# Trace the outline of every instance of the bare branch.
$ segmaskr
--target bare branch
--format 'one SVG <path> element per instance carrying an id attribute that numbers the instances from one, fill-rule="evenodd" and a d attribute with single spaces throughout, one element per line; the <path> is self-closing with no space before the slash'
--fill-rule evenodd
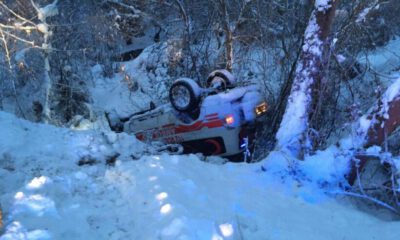
<path id="1" fill-rule="evenodd" d="M 9 68 L 12 69 L 11 60 L 8 46 L 7 41 L 4 34 L 3 30 L 0 27 L 0 33 L 1 37 L 4 47 L 6 54 L 6 58 L 9 65 Z"/>
<path id="2" fill-rule="evenodd" d="M 36 24 L 31 21 L 23 17 L 16 13 L 12 10 L 6 5 L 1 1 L 0 0 L 0 5 L 8 11 L 13 15 L 19 19 L 25 22 L 26 23 L 28 23 L 32 25 L 34 25 Z"/>

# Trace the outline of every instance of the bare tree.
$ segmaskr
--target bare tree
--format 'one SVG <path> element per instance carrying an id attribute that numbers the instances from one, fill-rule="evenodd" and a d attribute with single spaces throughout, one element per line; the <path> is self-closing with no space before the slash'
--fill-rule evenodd
<path id="1" fill-rule="evenodd" d="M 225 34 L 225 50 L 226 68 L 228 71 L 232 71 L 233 67 L 233 62 L 234 58 L 233 53 L 233 32 L 231 28 L 231 24 L 227 7 L 227 2 L 224 0 L 219 0 L 218 2 L 220 9 L 222 26 L 224 30 Z"/>
<path id="2" fill-rule="evenodd" d="M 23 59 L 24 59 L 25 52 L 31 49 L 40 49 L 43 47 L 37 44 L 40 40 L 41 30 L 45 30 L 45 25 L 41 25 L 34 22 L 32 19 L 34 15 L 33 11 L 28 6 L 20 7 L 17 11 L 13 7 L 23 5 L 20 0 L 13 3 L 7 4 L 2 1 L 0 3 L 0 10 L 2 13 L 0 16 L 0 34 L 3 52 L 8 66 L 8 78 L 10 79 L 11 87 L 15 100 L 17 106 L 21 115 L 24 116 L 24 110 L 20 103 L 20 99 L 18 95 L 18 86 L 15 77 L 19 70 L 23 69 L 25 67 Z M 23 3 L 30 5 L 27 0 Z"/>
<path id="3" fill-rule="evenodd" d="M 77 114 L 86 116 L 88 110 L 86 106 L 88 99 L 85 85 L 91 83 L 90 66 L 96 63 L 111 67 L 112 52 L 117 52 L 115 45 L 120 42 L 121 34 L 117 34 L 117 30 L 121 30 L 108 23 L 115 21 L 113 16 L 104 14 L 111 11 L 96 2 L 86 1 L 82 3 L 73 3 L 66 1 L 53 1 L 46 5 L 37 5 L 46 1 L 24 0 L 15 1 L 0 1 L 0 55 L 5 57 L 4 63 L 0 67 L 4 68 L 8 65 L 8 74 L 1 72 L 0 77 L 3 82 L 1 97 L 8 100 L 12 92 L 18 109 L 14 112 L 25 118 L 36 121 L 52 122 L 54 124 L 63 124 L 68 122 L 73 116 Z M 104 66 L 105 72 L 109 69 Z M 119 7 L 114 5 L 109 8 Z"/>
<path id="4" fill-rule="evenodd" d="M 43 120 L 47 123 L 51 120 L 50 101 L 50 97 L 52 89 L 53 84 L 50 76 L 51 68 L 50 69 L 49 55 L 52 50 L 50 39 L 52 32 L 46 18 L 56 16 L 58 12 L 57 6 L 58 0 L 56 0 L 52 3 L 42 8 L 38 7 L 33 0 L 31 0 L 32 5 L 37 12 L 38 18 L 41 22 L 37 25 L 37 29 L 43 34 L 43 42 L 42 47 L 44 55 L 44 69 L 45 95 L 44 106 L 43 110 L 45 119 Z"/>
<path id="5" fill-rule="evenodd" d="M 234 59 L 234 41 L 236 37 L 235 33 L 239 25 L 242 21 L 242 18 L 245 12 L 246 8 L 251 1 L 240 1 L 240 7 L 237 13 L 237 17 L 233 20 L 230 16 L 234 11 L 228 9 L 228 1 L 224 0 L 217 0 L 217 6 L 219 10 L 220 16 L 220 23 L 225 34 L 224 44 L 225 48 L 225 58 L 226 64 L 225 68 L 230 71 L 234 70 L 233 69 Z"/>

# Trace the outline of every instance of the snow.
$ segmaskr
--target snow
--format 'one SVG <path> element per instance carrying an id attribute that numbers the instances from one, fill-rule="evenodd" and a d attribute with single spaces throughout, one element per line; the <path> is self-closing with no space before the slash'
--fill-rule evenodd
<path id="1" fill-rule="evenodd" d="M 338 1 L 336 0 L 318 0 L 316 1 L 315 2 L 315 8 L 319 11 L 321 12 L 324 11 L 328 10 L 331 6 L 331 2 Z"/>
<path id="2" fill-rule="evenodd" d="M 257 87 L 253 85 L 249 85 L 251 86 L 233 88 L 228 91 L 224 92 L 221 92 L 215 95 L 211 95 L 206 97 L 201 105 L 205 107 L 216 105 L 223 105 L 224 103 L 231 102 L 235 101 L 240 98 L 244 95 L 249 92 L 257 92 Z"/>
<path id="3" fill-rule="evenodd" d="M 217 73 L 224 75 L 228 80 L 230 84 L 234 85 L 236 84 L 236 80 L 232 73 L 225 69 L 217 69 L 219 70 L 215 70 L 209 74 L 208 78 L 214 78 L 216 74 L 219 74 Z"/>
<path id="4" fill-rule="evenodd" d="M 375 9 L 379 9 L 380 5 L 378 0 L 375 0 L 368 6 L 363 9 L 363 10 L 358 16 L 356 20 L 356 23 L 361 23 L 365 21 L 367 16 L 371 11 L 371 10 Z"/>
<path id="5" fill-rule="evenodd" d="M 48 31 L 48 25 L 43 23 L 39 24 L 37 26 L 38 31 L 39 31 L 44 34 L 48 33 L 49 29 Z"/>
<path id="6" fill-rule="evenodd" d="M 357 23 L 360 23 L 365 21 L 367 15 L 368 15 L 372 8 L 370 7 L 368 7 L 364 9 L 358 16 L 356 20 Z"/>
<path id="7" fill-rule="evenodd" d="M 135 59 L 131 61 L 122 63 L 118 67 L 120 71 L 110 78 L 103 76 L 103 68 L 99 65 L 93 66 L 92 71 L 93 78 L 95 79 L 93 85 L 89 87 L 93 102 L 93 106 L 97 109 L 107 112 L 114 112 L 119 118 L 127 117 L 136 112 L 148 109 L 152 100 L 157 106 L 165 103 L 168 98 L 168 90 L 167 86 L 168 82 L 172 78 L 167 74 L 168 54 L 167 44 L 156 44 L 148 47 Z M 137 89 L 135 89 L 134 85 L 137 85 Z"/>
<path id="8" fill-rule="evenodd" d="M 389 104 L 394 100 L 400 97 L 400 78 L 399 78 L 387 89 L 382 97 L 381 109 L 380 110 L 379 115 L 383 117 L 385 119 L 389 119 Z M 384 127 L 383 125 L 380 127 Z"/>
<path id="9" fill-rule="evenodd" d="M 398 158 L 393 158 L 393 162 L 395 167 L 397 171 L 397 175 L 399 175 L 400 173 L 400 157 L 396 157 Z M 399 185 L 400 183 L 400 178 L 398 181 Z"/>
<path id="10" fill-rule="evenodd" d="M 390 85 L 382 96 L 379 104 L 380 108 L 377 112 L 377 104 L 371 108 L 369 110 L 366 114 L 359 118 L 359 120 L 352 125 L 352 132 L 349 137 L 341 140 L 340 145 L 342 149 L 354 149 L 356 150 L 362 148 L 365 143 L 367 139 L 368 130 L 370 129 L 371 124 L 374 124 L 375 119 L 370 119 L 370 115 L 374 112 L 374 118 L 379 117 L 386 119 L 388 118 L 389 103 L 399 97 L 400 89 L 400 78 L 399 78 Z M 380 127 L 384 127 L 383 125 Z"/>
<path id="11" fill-rule="evenodd" d="M 47 5 L 44 7 L 37 9 L 38 13 L 38 19 L 43 22 L 46 22 L 46 18 L 51 17 L 58 15 L 58 10 L 57 6 L 58 0 L 56 0 L 51 4 Z"/>
<path id="12" fill-rule="evenodd" d="M 311 84 L 312 80 L 308 72 L 304 71 L 304 81 L 300 82 L 298 89 L 294 88 L 289 98 L 288 106 L 287 107 L 278 132 L 276 136 L 278 142 L 277 143 L 278 148 L 285 149 L 283 148 L 289 147 L 292 143 L 299 142 L 303 133 L 307 127 L 307 111 L 306 107 L 310 104 L 310 97 L 308 93 L 307 95 L 307 90 Z M 302 64 L 300 64 L 297 69 L 297 71 L 302 71 Z M 295 153 L 299 151 L 299 149 L 291 149 L 290 151 Z"/>
<path id="13" fill-rule="evenodd" d="M 318 151 L 313 155 L 306 158 L 304 162 L 301 162 L 301 168 L 305 175 L 310 177 L 316 182 L 320 184 L 326 184 L 328 183 L 334 186 L 340 183 L 342 184 L 346 184 L 345 176 L 349 172 L 350 166 L 350 162 L 348 156 L 342 153 L 341 149 L 337 149 L 334 145 L 323 151 Z"/>
<path id="14" fill-rule="evenodd" d="M 305 32 L 305 39 L 306 39 L 302 48 L 304 52 L 308 52 L 313 54 L 316 56 L 321 56 L 322 52 L 322 41 L 319 39 L 318 34 L 320 28 L 317 22 L 315 14 L 313 14 L 309 22 Z"/>
<path id="15" fill-rule="evenodd" d="M 318 9 L 318 7 L 324 8 L 328 7 L 328 4 L 333 0 L 318 0 L 316 2 L 315 0 L 315 5 Z"/>
<path id="16" fill-rule="evenodd" d="M 359 62 L 369 67 L 375 72 L 385 73 L 389 73 L 394 70 L 398 68 L 400 61 L 400 57 L 398 53 L 400 52 L 400 38 L 396 37 L 385 45 L 384 47 L 377 48 L 376 50 L 368 52 L 364 54 L 360 54 L 359 58 Z"/>
<path id="17" fill-rule="evenodd" d="M 344 63 L 346 61 L 346 57 L 340 54 L 338 54 L 337 56 L 336 54 L 336 59 L 337 59 L 339 63 Z"/>
<path id="18" fill-rule="evenodd" d="M 334 158 L 339 158 L 337 148 L 322 152 L 302 163 L 281 152 L 274 152 L 260 164 L 213 164 L 201 161 L 199 155 L 186 155 L 178 156 L 165 154 L 155 155 L 148 154 L 152 149 L 126 134 L 113 134 L 97 131 L 76 131 L 27 122 L 0 111 L 0 180 L 0 199 L 6 224 L 1 240 L 20 239 L 308 239 L 398 239 L 400 226 L 398 222 L 386 222 L 357 210 L 348 202 L 333 197 L 328 193 L 340 191 L 337 185 L 343 181 L 342 174 L 344 166 Z M 117 153 L 121 154 L 113 166 L 105 164 L 107 157 Z M 82 158 L 94 160 L 91 164 L 77 165 Z M 134 161 L 131 155 L 143 156 Z M 326 181 L 330 188 L 321 188 Z"/>
<path id="19" fill-rule="evenodd" d="M 257 91 L 249 91 L 244 95 L 242 100 L 241 103 L 241 108 L 244 115 L 245 120 L 250 122 L 255 119 L 257 118 L 256 113 L 254 110 L 256 106 L 262 102 L 262 98 L 260 93 Z"/>
<path id="20" fill-rule="evenodd" d="M 252 123 L 256 118 L 255 107 L 263 101 L 261 94 L 258 90 L 256 85 L 249 85 L 242 87 L 237 87 L 224 92 L 220 92 L 214 95 L 210 95 L 203 99 L 201 106 L 202 108 L 207 109 L 206 113 L 212 113 L 217 112 L 223 116 L 229 114 L 235 113 L 234 118 L 238 118 L 243 112 L 244 120 Z M 238 124 L 241 122 L 237 121 L 236 123 Z"/>
<path id="21" fill-rule="evenodd" d="M 176 80 L 173 82 L 183 81 L 189 84 L 194 92 L 194 94 L 196 97 L 200 97 L 201 93 L 202 95 L 203 90 L 199 85 L 197 82 L 192 79 L 188 78 L 180 78 Z"/>
<path id="22" fill-rule="evenodd" d="M 383 100 L 386 104 L 391 102 L 398 97 L 399 97 L 400 89 L 400 78 L 398 78 L 385 92 L 383 98 Z"/>
<path id="23" fill-rule="evenodd" d="M 307 56 L 303 62 L 298 64 L 296 71 L 296 75 L 288 101 L 288 103 L 281 124 L 276 136 L 277 142 L 277 149 L 286 150 L 292 154 L 297 156 L 300 151 L 301 145 L 306 146 L 308 145 L 307 138 L 303 138 L 306 133 L 308 126 L 308 109 L 311 102 L 311 97 L 310 88 L 314 81 L 313 76 L 318 75 L 316 63 L 321 61 L 323 44 L 319 36 L 320 29 L 316 19 L 316 12 L 314 12 L 311 17 L 305 32 L 305 39 L 302 50 L 303 56 Z M 323 11 L 329 8 L 327 0 L 320 0 L 315 2 L 317 11 Z"/>
<path id="24" fill-rule="evenodd" d="M 365 115 L 361 117 L 360 117 L 358 121 L 352 124 L 352 132 L 350 135 L 350 137 L 346 138 L 340 140 L 340 144 L 341 148 L 346 149 L 352 149 L 357 150 L 361 148 L 364 145 L 368 131 L 372 123 L 372 122 L 367 116 L 369 115 Z"/>
<path id="25" fill-rule="evenodd" d="M 142 110 L 148 108 L 151 100 L 150 96 L 147 95 L 140 91 L 135 92 L 131 92 L 126 84 L 120 84 L 125 83 L 123 79 L 123 74 L 118 74 L 112 78 L 106 78 L 102 76 L 102 67 L 99 65 L 97 65 L 92 68 L 92 74 L 95 80 L 94 85 L 90 89 L 94 107 L 103 111 L 108 112 L 115 112 L 119 118 L 128 116 L 134 113 Z"/>

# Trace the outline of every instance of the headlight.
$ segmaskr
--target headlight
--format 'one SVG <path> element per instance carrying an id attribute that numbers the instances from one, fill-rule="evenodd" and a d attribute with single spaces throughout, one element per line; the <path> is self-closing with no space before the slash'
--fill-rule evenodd
<path id="1" fill-rule="evenodd" d="M 268 106 L 266 102 L 264 102 L 262 103 L 257 106 L 256 105 L 255 111 L 257 116 L 259 116 L 263 114 L 268 110 Z"/>

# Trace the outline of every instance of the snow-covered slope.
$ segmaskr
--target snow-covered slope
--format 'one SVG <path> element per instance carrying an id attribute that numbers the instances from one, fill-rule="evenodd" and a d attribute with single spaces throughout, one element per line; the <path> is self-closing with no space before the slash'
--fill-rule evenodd
<path id="1" fill-rule="evenodd" d="M 135 59 L 131 61 L 122 63 L 118 63 L 119 72 L 110 78 L 102 76 L 102 68 L 99 64 L 92 68 L 92 73 L 95 80 L 90 90 L 94 106 L 103 111 L 116 113 L 120 117 L 125 117 L 129 116 L 133 113 L 149 108 L 151 100 L 158 105 L 167 99 L 168 90 L 167 86 L 168 82 L 172 78 L 167 74 L 168 54 L 168 48 L 167 44 L 156 44 L 148 47 Z"/>
<path id="2" fill-rule="evenodd" d="M 271 154 L 264 164 L 265 172 L 260 170 L 260 165 L 236 164 L 213 164 L 202 161 L 197 155 L 180 156 L 143 154 L 152 150 L 128 135 L 89 131 L 79 132 L 31 123 L 16 118 L 12 115 L 0 112 L 0 200 L 5 216 L 6 228 L 0 240 L 17 239 L 398 239 L 400 232 L 400 223 L 385 222 L 354 209 L 350 204 L 327 197 L 315 184 L 301 183 L 280 174 L 287 168 L 284 156 L 279 153 Z M 121 154 L 113 167 L 104 163 L 117 153 Z M 77 165 L 82 159 L 93 164 Z"/>
<path id="3" fill-rule="evenodd" d="M 397 71 L 400 63 L 400 57 L 398 53 L 400 52 L 400 38 L 397 37 L 392 40 L 388 42 L 385 46 L 377 48 L 377 49 L 364 54 L 360 54 L 359 59 L 360 63 L 365 64 L 375 72 L 389 74 L 393 71 Z"/>

